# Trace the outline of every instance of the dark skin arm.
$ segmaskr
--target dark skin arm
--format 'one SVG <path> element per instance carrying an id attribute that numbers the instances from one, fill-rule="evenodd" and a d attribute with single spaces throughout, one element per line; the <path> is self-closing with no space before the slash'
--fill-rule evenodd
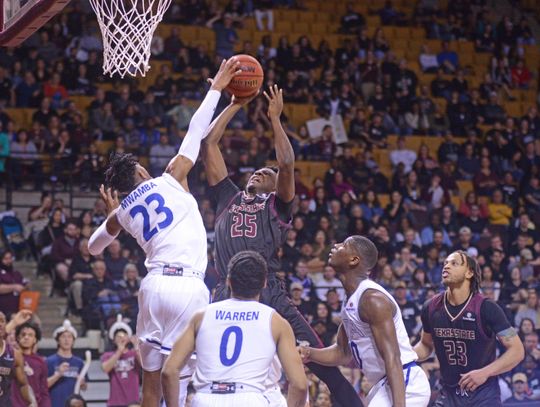
<path id="1" fill-rule="evenodd" d="M 295 194 L 294 167 L 295 158 L 293 149 L 285 132 L 281 123 L 280 118 L 283 108 L 283 91 L 275 85 L 269 88 L 269 92 L 264 92 L 264 95 L 268 101 L 269 105 L 268 110 L 268 116 L 271 122 L 272 128 L 274 134 L 275 140 L 276 157 L 278 162 L 278 172 L 276 190 L 276 194 L 283 202 L 288 203 L 294 199 Z"/>
<path id="2" fill-rule="evenodd" d="M 386 295 L 379 291 L 370 289 L 365 292 L 360 300 L 359 315 L 362 320 L 370 325 L 376 347 L 384 361 L 389 385 L 391 389 L 394 407 L 405 407 L 405 386 L 398 342 L 393 317 L 396 311 L 394 305 Z"/>
<path id="3" fill-rule="evenodd" d="M 15 350 L 14 355 L 14 377 L 24 400 L 28 403 L 28 405 L 33 407 L 37 407 L 37 404 L 34 393 L 32 389 L 28 384 L 26 375 L 24 372 L 24 360 L 22 354 L 19 350 Z"/>

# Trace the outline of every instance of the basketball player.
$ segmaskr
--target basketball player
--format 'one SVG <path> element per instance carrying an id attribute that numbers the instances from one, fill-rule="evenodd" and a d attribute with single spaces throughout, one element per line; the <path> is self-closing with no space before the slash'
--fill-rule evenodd
<path id="1" fill-rule="evenodd" d="M 226 166 L 218 144 L 228 123 L 245 103 L 253 99 L 235 100 L 223 111 L 210 127 L 210 133 L 205 140 L 205 154 L 203 155 L 211 194 L 217 202 L 215 233 L 216 267 L 220 277 L 214 297 L 214 302 L 226 299 L 229 295 L 226 284 L 227 264 L 234 255 L 243 250 L 252 250 L 262 254 L 268 264 L 269 272 L 267 286 L 261 293 L 261 301 L 273 308 L 292 325 L 297 341 L 306 341 L 312 346 L 323 346 L 319 338 L 289 299 L 283 282 L 276 275 L 280 265 L 277 255 L 279 247 L 284 243 L 287 232 L 290 226 L 292 201 L 295 195 L 294 168 L 294 152 L 280 122 L 280 118 L 283 108 L 283 91 L 274 84 L 265 95 L 269 103 L 268 113 L 273 129 L 278 166 L 277 170 L 267 167 L 259 169 L 249 178 L 245 190 L 241 191 L 229 178 Z M 326 383 L 340 405 L 351 407 L 362 406 L 361 401 L 352 386 L 336 367 L 328 367 L 309 362 L 309 369 Z"/>
<path id="2" fill-rule="evenodd" d="M 165 355 L 169 353 L 174 342 L 189 321 L 194 311 L 208 305 L 209 293 L 203 281 L 207 263 L 206 233 L 196 200 L 189 192 L 187 176 L 197 159 L 201 141 L 206 133 L 222 91 L 234 76 L 240 73 L 238 61 L 234 57 L 223 62 L 203 102 L 191 120 L 189 128 L 178 153 L 171 161 L 161 177 L 152 178 L 131 154 L 114 155 L 105 174 L 107 189 L 101 186 L 101 194 L 107 205 L 108 218 L 89 239 L 89 250 L 92 255 L 100 254 L 116 237 L 122 229 L 131 234 L 145 252 L 148 275 L 144 278 L 139 291 L 139 312 L 137 322 L 137 334 L 141 342 L 140 349 L 143 372 L 143 397 L 142 404 L 146 407 L 157 407 L 161 396 L 160 373 Z M 182 396 L 186 395 L 191 369 L 189 365 L 182 373 Z M 120 203 L 117 193 L 128 194 Z"/>
<path id="3" fill-rule="evenodd" d="M 329 256 L 329 264 L 335 269 L 343 283 L 348 299 L 344 302 L 341 315 L 343 323 L 339 327 L 337 341 L 335 345 L 322 349 L 303 347 L 299 348 L 304 360 L 332 366 L 348 365 L 353 357 L 368 380 L 373 386 L 367 397 L 369 407 L 424 407 L 428 405 L 431 393 L 429 383 L 424 372 L 415 362 L 417 357 L 410 344 L 398 304 L 386 290 L 369 278 L 370 270 L 377 264 L 378 252 L 373 242 L 363 236 L 351 236 L 342 243 L 334 246 Z"/>
<path id="4" fill-rule="evenodd" d="M 448 256 L 443 264 L 442 281 L 446 287 L 446 291 L 435 296 L 424 305 L 421 316 L 423 325 L 423 330 L 420 341 L 414 348 L 420 361 L 428 358 L 434 349 L 440 364 L 441 378 L 443 389 L 437 405 L 446 407 L 489 406 L 501 406 L 500 391 L 497 376 L 514 368 L 524 358 L 524 349 L 519 337 L 508 321 L 502 309 L 494 302 L 483 297 L 479 292 L 481 273 L 478 263 L 463 251 L 456 251 Z M 496 337 L 506 349 L 499 359 L 496 359 Z"/>
<path id="5" fill-rule="evenodd" d="M 194 376 L 194 385 L 196 392 L 192 406 L 197 407 L 235 407 L 239 406 L 268 407 L 268 401 L 263 394 L 269 369 L 277 353 L 289 382 L 288 400 L 286 404 L 290 407 L 304 407 L 307 394 L 307 381 L 301 360 L 295 347 L 294 334 L 289 324 L 271 308 L 258 302 L 260 294 L 267 281 L 267 263 L 260 254 L 252 251 L 244 251 L 234 255 L 229 264 L 227 283 L 231 290 L 232 298 L 210 305 L 193 316 L 186 330 L 175 344 L 173 349 L 163 368 L 163 392 L 167 407 L 178 407 L 178 375 L 193 351 L 197 351 L 197 364 Z"/>
<path id="6" fill-rule="evenodd" d="M 22 354 L 17 350 L 11 347 L 5 339 L 6 333 L 6 317 L 4 313 L 0 311 L 0 407 L 12 407 L 11 390 L 12 380 L 15 380 L 19 388 L 22 397 L 29 407 L 38 407 L 34 394 L 31 388 L 28 384 L 26 376 L 24 372 L 24 362 Z"/>

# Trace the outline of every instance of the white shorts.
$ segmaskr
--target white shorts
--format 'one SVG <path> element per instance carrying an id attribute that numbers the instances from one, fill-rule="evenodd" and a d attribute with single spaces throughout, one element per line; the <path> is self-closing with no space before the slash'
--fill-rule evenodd
<path id="1" fill-rule="evenodd" d="M 282 393 L 279 385 L 275 384 L 275 385 L 267 388 L 264 393 L 264 397 L 268 400 L 268 407 L 287 407 L 287 401 Z"/>
<path id="2" fill-rule="evenodd" d="M 428 379 L 423 369 L 416 364 L 403 370 L 406 387 L 405 389 L 406 403 L 406 407 L 426 407 L 429 403 L 431 391 Z M 376 383 L 367 395 L 367 402 L 368 406 L 377 407 L 393 407 L 391 390 L 386 377 Z"/>
<path id="3" fill-rule="evenodd" d="M 209 292 L 202 279 L 196 277 L 174 276 L 164 276 L 160 274 L 148 274 L 142 281 L 138 296 L 139 310 L 137 321 L 137 333 L 140 343 L 141 360 L 143 369 L 147 371 L 155 371 L 161 369 L 165 358 L 170 352 L 173 345 L 185 328 L 196 311 L 201 310 L 209 304 Z M 193 371 L 193 363 L 188 368 L 182 371 L 182 375 L 190 375 Z"/>
<path id="4" fill-rule="evenodd" d="M 192 403 L 192 407 L 269 407 L 270 405 L 267 399 L 263 395 L 262 393 L 251 392 L 228 394 L 216 394 L 197 392 L 194 397 Z"/>

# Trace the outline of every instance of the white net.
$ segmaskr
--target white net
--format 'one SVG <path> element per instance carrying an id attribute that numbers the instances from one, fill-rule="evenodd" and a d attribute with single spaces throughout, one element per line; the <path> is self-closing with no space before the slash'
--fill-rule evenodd
<path id="1" fill-rule="evenodd" d="M 103 71 L 111 76 L 116 73 L 123 77 L 127 74 L 134 76 L 145 76 L 150 67 L 149 62 L 152 38 L 155 30 L 162 19 L 165 12 L 171 4 L 171 0 L 89 0 L 97 16 L 103 39 L 104 54 Z"/>

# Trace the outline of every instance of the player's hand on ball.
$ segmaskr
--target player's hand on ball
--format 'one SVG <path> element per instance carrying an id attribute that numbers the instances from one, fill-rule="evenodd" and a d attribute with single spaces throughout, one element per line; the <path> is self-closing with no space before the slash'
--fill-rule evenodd
<path id="1" fill-rule="evenodd" d="M 120 206 L 120 202 L 117 191 L 112 190 L 112 188 L 105 188 L 103 184 L 100 187 L 100 194 L 105 203 L 107 207 L 107 213 L 109 214 L 113 211 Z"/>
<path id="2" fill-rule="evenodd" d="M 259 91 L 257 92 L 251 96 L 245 97 L 238 97 L 234 95 L 233 95 L 231 100 L 231 104 L 237 104 L 243 106 L 247 105 L 248 104 L 259 95 Z"/>
<path id="3" fill-rule="evenodd" d="M 469 391 L 474 391 L 480 386 L 485 383 L 488 378 L 488 376 L 480 369 L 476 370 L 473 370 L 465 374 L 462 374 L 459 384 L 462 390 Z"/>
<path id="4" fill-rule="evenodd" d="M 209 80 L 211 84 L 211 89 L 221 91 L 226 88 L 232 79 L 243 71 L 240 68 L 240 63 L 236 57 L 232 57 L 228 60 L 223 60 L 220 67 L 218 72 L 214 78 Z"/>
<path id="5" fill-rule="evenodd" d="M 279 118 L 282 112 L 283 108 L 283 90 L 281 89 L 276 84 L 269 87 L 269 95 L 265 90 L 264 94 L 269 103 L 268 111 L 268 115 L 270 118 L 275 117 Z"/>

